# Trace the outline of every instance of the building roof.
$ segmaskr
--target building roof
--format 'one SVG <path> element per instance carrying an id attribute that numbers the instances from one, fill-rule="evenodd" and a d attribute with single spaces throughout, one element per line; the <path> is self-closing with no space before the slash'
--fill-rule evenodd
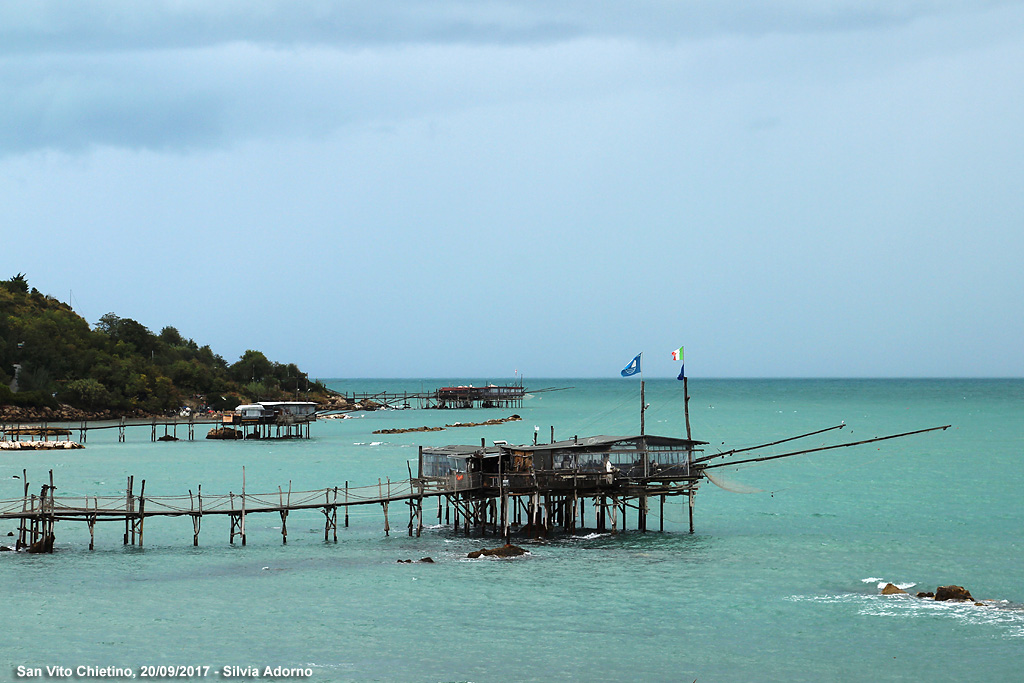
<path id="1" fill-rule="evenodd" d="M 423 448 L 423 453 L 448 455 L 448 457 L 463 458 L 468 458 L 482 452 L 485 457 L 492 457 L 498 455 L 500 451 L 497 446 L 492 446 L 484 448 L 478 445 L 446 445 L 448 446 Z"/>
<path id="2" fill-rule="evenodd" d="M 582 449 L 607 447 L 616 443 L 641 439 L 645 440 L 650 445 L 676 445 L 683 446 L 704 445 L 708 442 L 680 438 L 651 435 L 614 436 L 606 435 L 596 435 L 598 436 L 581 437 L 571 440 L 565 440 L 547 444 L 527 445 L 511 445 L 503 447 L 510 450 L 526 451 L 560 450 L 570 448 L 578 448 Z"/>

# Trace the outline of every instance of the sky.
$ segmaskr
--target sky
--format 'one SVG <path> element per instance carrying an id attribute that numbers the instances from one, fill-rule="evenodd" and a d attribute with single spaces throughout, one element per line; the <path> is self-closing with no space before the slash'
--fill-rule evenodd
<path id="1" fill-rule="evenodd" d="M 676 376 L 671 351 L 682 345 L 690 377 L 1024 377 L 1024 2 L 973 0 L 847 0 L 566 2 L 425 0 L 322 2 L 206 0 L 0 2 L 0 232 L 8 273 L 73 306 L 92 325 L 110 311 L 158 331 L 169 324 L 232 362 L 250 348 L 319 377 L 614 377 L 640 351 L 645 377 Z"/>

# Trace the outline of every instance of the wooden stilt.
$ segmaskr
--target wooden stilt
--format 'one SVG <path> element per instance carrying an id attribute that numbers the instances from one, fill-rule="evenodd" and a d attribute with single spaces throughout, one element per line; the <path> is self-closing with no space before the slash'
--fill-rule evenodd
<path id="1" fill-rule="evenodd" d="M 98 503 L 98 498 L 94 498 L 94 513 L 88 517 L 88 525 L 90 536 L 89 550 L 94 550 L 94 530 L 97 519 Z M 88 509 L 88 499 L 86 499 L 86 506 Z"/>
<path id="2" fill-rule="evenodd" d="M 338 487 L 334 487 L 333 494 L 332 528 L 333 542 L 337 543 L 337 513 Z M 290 502 L 290 492 L 289 494 L 289 504 Z"/>
<path id="3" fill-rule="evenodd" d="M 285 504 L 282 488 L 279 485 L 279 500 L 281 523 L 281 529 L 283 546 L 287 544 L 287 522 L 288 508 Z M 290 502 L 290 494 L 291 484 L 289 487 L 289 504 Z"/>
<path id="4" fill-rule="evenodd" d="M 689 533 L 694 533 L 693 515 L 694 503 L 694 493 L 692 487 L 688 493 L 689 526 Z"/>
<path id="5" fill-rule="evenodd" d="M 234 538 L 236 534 L 236 530 L 238 527 L 238 518 L 237 513 L 234 512 L 234 494 L 229 491 L 229 499 L 231 512 L 229 513 L 231 527 L 230 532 L 229 544 L 234 544 Z"/>
<path id="6" fill-rule="evenodd" d="M 139 503 L 138 526 L 138 544 L 141 548 L 143 544 L 144 518 L 145 499 L 144 495 L 145 487 L 145 480 L 143 479 L 141 484 L 140 495 L 138 499 Z"/>
<path id="7" fill-rule="evenodd" d="M 245 519 L 245 505 L 246 501 L 245 490 L 246 486 L 245 471 L 244 465 L 242 468 L 242 481 L 241 508 L 240 526 L 241 540 L 241 544 L 244 548 L 246 544 Z"/>
<path id="8" fill-rule="evenodd" d="M 194 531 L 193 542 L 194 547 L 198 547 L 198 539 L 201 525 L 202 511 L 201 484 L 199 485 L 198 492 L 198 509 L 196 509 L 196 503 L 193 499 L 193 495 L 191 490 L 189 490 L 190 498 L 190 514 L 192 519 Z"/>
<path id="9" fill-rule="evenodd" d="M 128 545 L 130 537 L 131 540 L 131 544 L 134 545 L 134 533 L 131 528 L 131 514 L 133 510 L 132 501 L 133 476 L 129 476 L 127 485 L 126 498 L 125 532 L 124 541 L 124 545 Z"/>

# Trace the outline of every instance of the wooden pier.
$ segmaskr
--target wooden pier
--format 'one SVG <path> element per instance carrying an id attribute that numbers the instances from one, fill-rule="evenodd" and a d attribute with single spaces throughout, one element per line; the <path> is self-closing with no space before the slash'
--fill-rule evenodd
<path id="1" fill-rule="evenodd" d="M 566 387 L 550 387 L 526 390 L 521 381 L 517 384 L 476 386 L 468 385 L 440 387 L 431 391 L 413 392 L 356 392 L 342 396 L 352 404 L 370 405 L 374 404 L 387 409 L 405 409 L 512 408 L 521 408 L 527 393 L 533 394 L 564 390 Z"/>
<path id="2" fill-rule="evenodd" d="M 619 449 L 612 456 L 626 468 L 606 463 L 600 471 L 591 465 L 598 461 L 607 462 L 609 442 L 584 444 L 589 457 L 577 458 L 571 471 L 561 459 L 555 470 L 533 470 L 532 459 L 580 449 L 580 441 L 540 446 L 494 447 L 451 446 L 440 449 L 420 449 L 418 474 L 402 480 L 381 479 L 374 485 L 353 487 L 346 481 L 344 485 L 309 491 L 291 491 L 291 484 L 272 493 L 247 493 L 243 468 L 241 493 L 204 494 L 201 487 L 180 496 L 146 496 L 144 479 L 136 494 L 134 477 L 129 477 L 123 496 L 57 496 L 52 471 L 37 495 L 32 492 L 24 470 L 24 497 L 0 502 L 0 519 L 19 522 L 16 548 L 37 552 L 52 552 L 56 522 L 85 522 L 90 532 L 89 548 L 94 549 L 96 523 L 105 522 L 124 524 L 123 544 L 142 546 L 147 518 L 187 517 L 193 521 L 193 545 L 198 545 L 203 519 L 212 516 L 229 518 L 228 542 L 246 544 L 246 516 L 254 514 L 279 514 L 283 544 L 287 542 L 287 518 L 291 511 L 318 510 L 325 516 L 324 540 L 337 541 L 338 511 L 344 511 L 344 527 L 349 527 L 349 507 L 373 505 L 381 506 L 385 535 L 391 534 L 391 505 L 398 503 L 407 505 L 409 536 L 422 534 L 426 501 L 436 499 L 437 520 L 461 533 L 495 534 L 508 540 L 513 532 L 542 537 L 559 528 L 569 533 L 584 527 L 587 504 L 592 511 L 592 529 L 615 532 L 627 530 L 627 511 L 634 510 L 637 530 L 647 531 L 652 499 L 661 501 L 659 529 L 663 531 L 665 498 L 687 495 L 690 503 L 690 524 L 692 533 L 692 502 L 700 474 L 696 470 L 672 468 L 649 461 L 641 450 Z M 665 460 L 669 452 L 662 449 L 660 457 Z"/>
<path id="3" fill-rule="evenodd" d="M 150 441 L 179 441 L 179 428 L 181 428 L 181 437 L 190 441 L 196 439 L 196 427 L 206 425 L 231 430 L 231 436 L 212 436 L 208 433 L 204 438 L 259 439 L 311 438 L 310 423 L 316 420 L 317 415 L 302 416 L 283 415 L 250 418 L 238 415 L 237 411 L 228 411 L 211 419 L 196 419 L 191 416 L 186 419 L 172 418 L 168 419 L 152 418 L 148 420 L 128 420 L 122 417 L 116 422 L 98 424 L 83 420 L 76 425 L 62 422 L 60 427 L 55 427 L 43 422 L 38 425 L 0 424 L 0 443 L 31 443 L 47 442 L 52 437 L 70 436 L 77 432 L 78 437 L 77 448 L 85 444 L 91 431 L 117 429 L 119 443 L 126 442 L 126 430 L 130 428 L 150 428 Z"/>
<path id="4" fill-rule="evenodd" d="M 52 552 L 57 521 L 86 522 L 90 533 L 90 549 L 94 549 L 95 525 L 100 522 L 124 523 L 124 545 L 143 545 L 145 519 L 156 517 L 189 517 L 193 524 L 193 544 L 197 546 L 204 516 L 228 517 L 230 543 L 246 544 L 246 515 L 274 513 L 281 517 L 282 543 L 287 543 L 287 517 L 291 511 L 320 510 L 325 517 L 324 540 L 337 541 L 338 511 L 344 511 L 344 527 L 349 527 L 349 507 L 380 504 L 386 536 L 390 534 L 390 505 L 403 502 L 408 508 L 408 535 L 421 535 L 426 501 L 436 499 L 437 521 L 467 535 L 492 533 L 508 541 L 513 533 L 540 537 L 559 529 L 569 532 L 584 528 L 615 532 L 627 530 L 630 511 L 637 531 L 648 532 L 654 502 L 658 503 L 658 529 L 663 532 L 665 500 L 682 496 L 687 500 L 690 534 L 693 530 L 694 496 L 706 470 L 860 445 L 947 429 L 949 425 L 846 443 L 711 464 L 713 460 L 843 428 L 839 425 L 799 436 L 721 453 L 700 456 L 702 441 L 657 436 L 593 437 L 540 445 L 456 446 L 420 450 L 417 476 L 397 481 L 379 479 L 376 485 L 351 487 L 347 481 L 341 486 L 297 492 L 281 487 L 275 492 L 254 494 L 246 492 L 244 467 L 240 493 L 203 494 L 201 485 L 186 496 L 146 496 L 144 479 L 136 495 L 134 477 L 129 477 L 124 496 L 57 496 L 52 472 L 38 494 L 30 494 L 27 472 L 23 471 L 24 497 L 0 502 L 0 519 L 19 522 L 16 548 L 37 552 Z M 592 525 L 587 526 L 586 509 L 590 505 Z"/>

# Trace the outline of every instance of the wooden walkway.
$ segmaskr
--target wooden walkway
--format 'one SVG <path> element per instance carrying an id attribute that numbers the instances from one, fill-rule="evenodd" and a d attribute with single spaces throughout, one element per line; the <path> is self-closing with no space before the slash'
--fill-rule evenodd
<path id="1" fill-rule="evenodd" d="M 452 492 L 434 487 L 429 490 L 417 480 L 390 481 L 381 479 L 376 485 L 352 487 L 346 481 L 344 486 L 299 492 L 281 488 L 271 493 L 251 494 L 244 490 L 244 467 L 242 493 L 204 494 L 200 485 L 195 493 L 190 490 L 187 496 L 146 496 L 144 479 L 138 494 L 134 494 L 134 477 L 129 477 L 125 496 L 56 496 L 51 470 L 49 484 L 43 485 L 39 494 L 31 494 L 26 480 L 24 498 L 0 501 L 0 520 L 19 520 L 18 548 L 46 545 L 51 549 L 55 523 L 59 521 L 75 521 L 87 523 L 90 533 L 90 549 L 94 549 L 95 525 L 100 522 L 116 521 L 125 524 L 124 544 L 143 545 L 145 519 L 155 517 L 191 517 L 193 524 L 193 544 L 198 545 L 202 519 L 208 516 L 228 516 L 230 520 L 230 543 L 239 537 L 243 546 L 246 542 L 245 523 L 246 514 L 277 513 L 282 517 L 282 542 L 287 544 L 287 517 L 290 512 L 301 510 L 321 510 L 325 516 L 325 541 L 332 535 L 337 541 L 337 513 L 339 508 L 345 509 L 344 526 L 349 526 L 348 507 L 379 504 L 384 510 L 385 532 L 390 533 L 388 508 L 391 503 L 417 501 L 421 512 L 422 499 L 445 495 Z M 423 528 L 421 516 L 418 532 Z"/>
<path id="2" fill-rule="evenodd" d="M 287 517 L 292 511 L 319 510 L 325 517 L 324 541 L 337 541 L 338 510 L 344 510 L 343 525 L 349 527 L 349 507 L 379 504 L 382 509 L 385 535 L 391 535 L 389 508 L 392 503 L 406 503 L 409 513 L 408 534 L 419 536 L 423 531 L 424 500 L 437 498 L 437 520 L 469 536 L 472 529 L 508 539 L 512 526 L 540 536 L 559 526 L 569 532 L 583 526 L 584 500 L 592 499 L 595 528 L 604 531 L 610 519 L 612 531 L 625 530 L 627 509 L 636 510 L 637 530 L 647 531 L 648 498 L 661 497 L 661 531 L 664 527 L 664 505 L 666 496 L 689 495 L 692 527 L 692 502 L 698 481 L 652 488 L 625 488 L 594 494 L 552 495 L 535 487 L 502 490 L 492 478 L 472 474 L 442 483 L 434 479 L 380 480 L 374 485 L 351 487 L 347 481 L 341 486 L 305 491 L 278 488 L 276 492 L 252 494 L 245 491 L 244 472 L 241 493 L 204 494 L 201 487 L 182 496 L 145 496 L 145 479 L 136 495 L 134 477 L 128 477 L 125 495 L 109 496 L 56 496 L 52 469 L 39 494 L 32 494 L 26 477 L 24 497 L 0 501 L 0 519 L 19 522 L 16 550 L 24 548 L 31 552 L 53 552 L 56 522 L 84 522 L 90 533 L 89 550 L 95 549 L 95 525 L 103 521 L 124 523 L 123 545 L 143 545 L 145 521 L 150 518 L 190 517 L 193 527 L 193 546 L 198 546 L 203 517 L 229 517 L 229 542 L 246 545 L 246 515 L 273 513 L 280 515 L 282 543 L 287 544 Z"/>

